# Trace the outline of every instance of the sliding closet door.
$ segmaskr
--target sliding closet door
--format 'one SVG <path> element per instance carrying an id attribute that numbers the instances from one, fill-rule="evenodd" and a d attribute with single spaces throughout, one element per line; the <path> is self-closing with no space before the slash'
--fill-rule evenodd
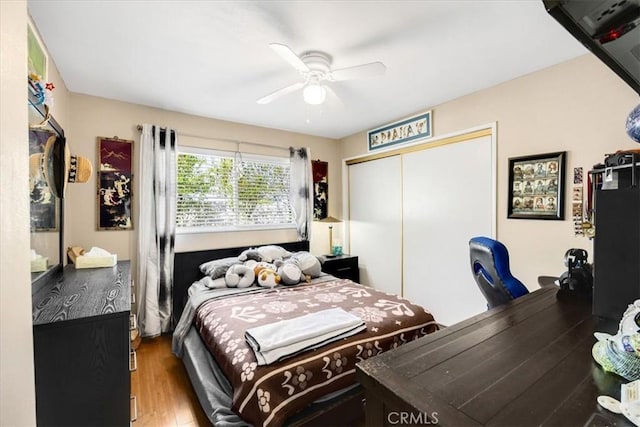
<path id="1" fill-rule="evenodd" d="M 449 144 L 403 155 L 403 246 L 404 297 L 423 306 L 432 312 L 438 322 L 449 325 L 486 310 L 486 303 L 473 278 L 470 270 L 468 240 L 475 235 L 493 236 L 495 210 L 493 160 L 491 136 L 482 136 L 474 139 Z"/>
<path id="2" fill-rule="evenodd" d="M 401 294 L 402 208 L 402 198 L 401 161 L 399 155 L 378 160 L 361 163 L 349 166 L 349 186 L 350 252 L 359 257 L 360 277 L 362 283 L 390 293 Z"/>

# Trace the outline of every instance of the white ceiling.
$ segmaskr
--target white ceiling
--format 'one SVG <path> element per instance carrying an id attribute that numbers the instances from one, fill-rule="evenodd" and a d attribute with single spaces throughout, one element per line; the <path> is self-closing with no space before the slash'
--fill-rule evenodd
<path id="1" fill-rule="evenodd" d="M 542 0 L 392 1 L 98 1 L 29 0 L 29 11 L 49 51 L 70 91 L 208 117 L 333 138 L 340 138 L 381 125 L 430 107 L 581 55 L 588 52 L 545 11 Z M 255 99 L 300 80 L 297 71 L 269 48 L 270 43 L 286 44 L 298 54 L 310 50 L 322 50 L 333 56 L 333 70 L 381 60 L 388 68 L 382 77 L 331 83 L 334 93 L 324 105 L 314 107 L 304 104 L 300 91 L 286 95 L 267 105 L 256 104 Z"/>

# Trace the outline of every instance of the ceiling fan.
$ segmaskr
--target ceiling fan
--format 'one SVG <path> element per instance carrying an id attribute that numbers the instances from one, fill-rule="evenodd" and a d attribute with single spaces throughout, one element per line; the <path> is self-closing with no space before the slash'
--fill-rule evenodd
<path id="1" fill-rule="evenodd" d="M 325 82 L 335 82 L 374 76 L 384 74 L 386 67 L 382 62 L 374 62 L 335 70 L 331 69 L 332 56 L 320 51 L 307 51 L 298 56 L 287 45 L 273 43 L 268 45 L 279 55 L 299 72 L 303 80 L 280 89 L 256 100 L 257 104 L 267 104 L 284 95 L 303 88 L 303 98 L 308 104 L 317 105 L 322 104 L 325 100 L 328 87 Z"/>

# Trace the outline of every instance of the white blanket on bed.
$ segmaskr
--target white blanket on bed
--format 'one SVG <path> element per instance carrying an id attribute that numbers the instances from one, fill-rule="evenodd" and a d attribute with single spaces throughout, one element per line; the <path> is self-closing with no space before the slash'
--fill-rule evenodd
<path id="1" fill-rule="evenodd" d="M 333 308 L 248 329 L 245 333 L 245 337 L 248 343 L 254 351 L 259 365 L 267 365 L 282 359 L 356 334 L 365 330 L 366 326 L 365 322 L 357 316 L 351 314 L 340 308 Z"/>

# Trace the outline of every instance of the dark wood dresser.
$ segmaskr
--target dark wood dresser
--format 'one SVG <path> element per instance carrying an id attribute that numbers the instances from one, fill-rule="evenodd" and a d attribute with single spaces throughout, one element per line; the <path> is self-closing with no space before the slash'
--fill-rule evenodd
<path id="1" fill-rule="evenodd" d="M 339 278 L 348 279 L 358 283 L 360 279 L 358 261 L 358 257 L 353 255 L 345 254 L 325 258 L 322 264 L 322 271 Z"/>
<path id="2" fill-rule="evenodd" d="M 113 267 L 77 270 L 71 264 L 53 275 L 33 284 L 33 328 L 36 394 L 36 413 L 38 426 L 126 426 L 130 424 L 130 312 L 130 261 L 122 261 Z"/>
<path id="3" fill-rule="evenodd" d="M 624 416 L 611 413 L 600 407 L 595 399 L 600 395 L 608 395 L 620 400 L 620 386 L 627 381 L 616 375 L 603 371 L 592 358 L 591 349 L 595 341 L 593 331 L 614 332 L 618 322 L 603 324 L 591 314 L 591 301 L 558 292 L 556 287 L 546 287 L 442 330 L 361 362 L 357 366 L 358 379 L 366 391 L 366 426 L 416 425 L 435 424 L 442 426 L 633 426 Z"/>

